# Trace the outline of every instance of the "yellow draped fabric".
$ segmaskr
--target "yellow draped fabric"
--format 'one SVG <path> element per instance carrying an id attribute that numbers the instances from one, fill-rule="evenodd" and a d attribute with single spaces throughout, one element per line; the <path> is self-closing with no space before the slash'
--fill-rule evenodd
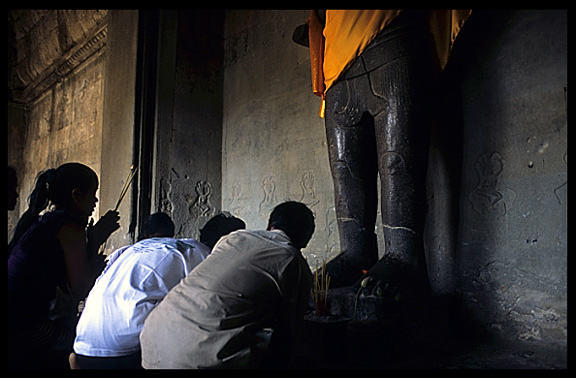
<path id="1" fill-rule="evenodd" d="M 397 10 L 326 10 L 326 24 L 324 30 L 325 43 L 324 64 L 323 68 L 324 70 L 325 90 L 329 89 L 333 82 L 351 65 L 364 49 L 382 29 L 397 17 L 401 11 Z"/>
<path id="2" fill-rule="evenodd" d="M 401 10 L 327 10 L 325 26 L 320 22 L 316 10 L 312 12 L 307 22 L 309 26 L 309 38 L 313 87 L 313 92 L 323 98 L 326 91 L 355 60 L 382 29 L 395 19 L 401 12 Z M 464 23 L 471 14 L 472 10 L 432 10 L 430 14 L 429 25 L 433 35 L 440 64 L 443 69 L 448 61 L 453 44 Z"/>

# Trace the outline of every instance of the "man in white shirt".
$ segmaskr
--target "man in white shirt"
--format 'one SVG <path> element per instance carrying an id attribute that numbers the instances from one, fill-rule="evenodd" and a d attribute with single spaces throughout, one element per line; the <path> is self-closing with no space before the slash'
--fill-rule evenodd
<path id="1" fill-rule="evenodd" d="M 270 215 L 267 230 L 256 231 L 238 230 L 220 239 L 206 260 L 178 284 L 150 314 L 141 333 L 142 363 L 143 368 L 219 368 L 262 367 L 265 361 L 267 366 L 286 367 L 297 336 L 301 328 L 312 285 L 312 274 L 299 249 L 306 247 L 314 231 L 314 218 L 312 212 L 303 204 L 296 202 L 287 202 L 277 206 Z M 272 328 L 269 351 L 263 362 L 258 347 L 258 333 L 266 328 Z"/>
<path id="2" fill-rule="evenodd" d="M 153 237 L 139 241 L 135 244 L 114 253 L 105 270 L 97 280 L 86 300 L 84 309 L 77 326 L 77 334 L 74 345 L 75 356 L 71 357 L 71 366 L 75 358 L 76 367 L 98 369 L 141 368 L 139 335 L 145 320 L 150 312 L 182 278 L 186 276 L 210 254 L 210 247 L 193 239 L 176 239 L 169 237 Z M 224 222 L 230 219 L 217 217 L 217 221 Z M 145 236 L 151 236 L 155 233 L 145 233 Z"/>

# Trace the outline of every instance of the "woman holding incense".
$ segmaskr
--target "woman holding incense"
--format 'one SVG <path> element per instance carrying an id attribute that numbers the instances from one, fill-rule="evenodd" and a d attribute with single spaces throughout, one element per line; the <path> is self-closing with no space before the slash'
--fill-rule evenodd
<path id="1" fill-rule="evenodd" d="M 17 224 L 13 238 L 9 245 L 9 253 L 7 274 L 8 288 L 8 359 L 10 368 L 67 368 L 74 337 L 73 331 L 50 319 L 50 310 L 55 301 L 57 289 L 69 294 L 78 301 L 85 297 L 104 266 L 104 256 L 98 254 L 98 248 L 119 226 L 119 213 L 111 210 L 94 225 L 88 226 L 88 219 L 92 213 L 98 200 L 95 195 L 98 188 L 98 177 L 92 169 L 79 163 L 66 163 L 55 169 L 49 169 L 41 173 L 29 198 L 29 207 Z"/>

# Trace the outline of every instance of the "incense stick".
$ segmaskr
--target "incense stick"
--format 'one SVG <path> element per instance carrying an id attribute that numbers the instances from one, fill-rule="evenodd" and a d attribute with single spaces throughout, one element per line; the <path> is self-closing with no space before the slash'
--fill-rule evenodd
<path id="1" fill-rule="evenodd" d="M 320 277 L 318 271 L 319 271 L 318 262 L 315 263 L 315 267 L 314 280 L 312 292 L 313 298 L 315 303 L 327 303 L 328 291 L 330 283 L 330 277 L 326 271 L 326 259 L 324 258 L 322 262 Z"/>
<path id="2" fill-rule="evenodd" d="M 130 172 L 127 178 L 121 191 L 120 196 L 118 200 L 114 209 L 114 211 L 118 211 L 117 210 L 124 197 L 125 196 L 132 181 L 138 168 L 133 165 L 130 168 Z"/>

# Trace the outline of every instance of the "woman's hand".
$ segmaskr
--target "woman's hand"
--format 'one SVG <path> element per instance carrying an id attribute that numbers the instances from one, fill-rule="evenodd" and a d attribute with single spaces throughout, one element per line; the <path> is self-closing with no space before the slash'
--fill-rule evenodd
<path id="1" fill-rule="evenodd" d="M 111 210 L 109 210 L 105 215 L 101 217 L 99 221 L 95 225 L 92 218 L 87 230 L 89 250 L 92 252 L 97 251 L 100 246 L 106 241 L 113 232 L 120 228 L 119 219 L 120 219 L 119 212 Z"/>

